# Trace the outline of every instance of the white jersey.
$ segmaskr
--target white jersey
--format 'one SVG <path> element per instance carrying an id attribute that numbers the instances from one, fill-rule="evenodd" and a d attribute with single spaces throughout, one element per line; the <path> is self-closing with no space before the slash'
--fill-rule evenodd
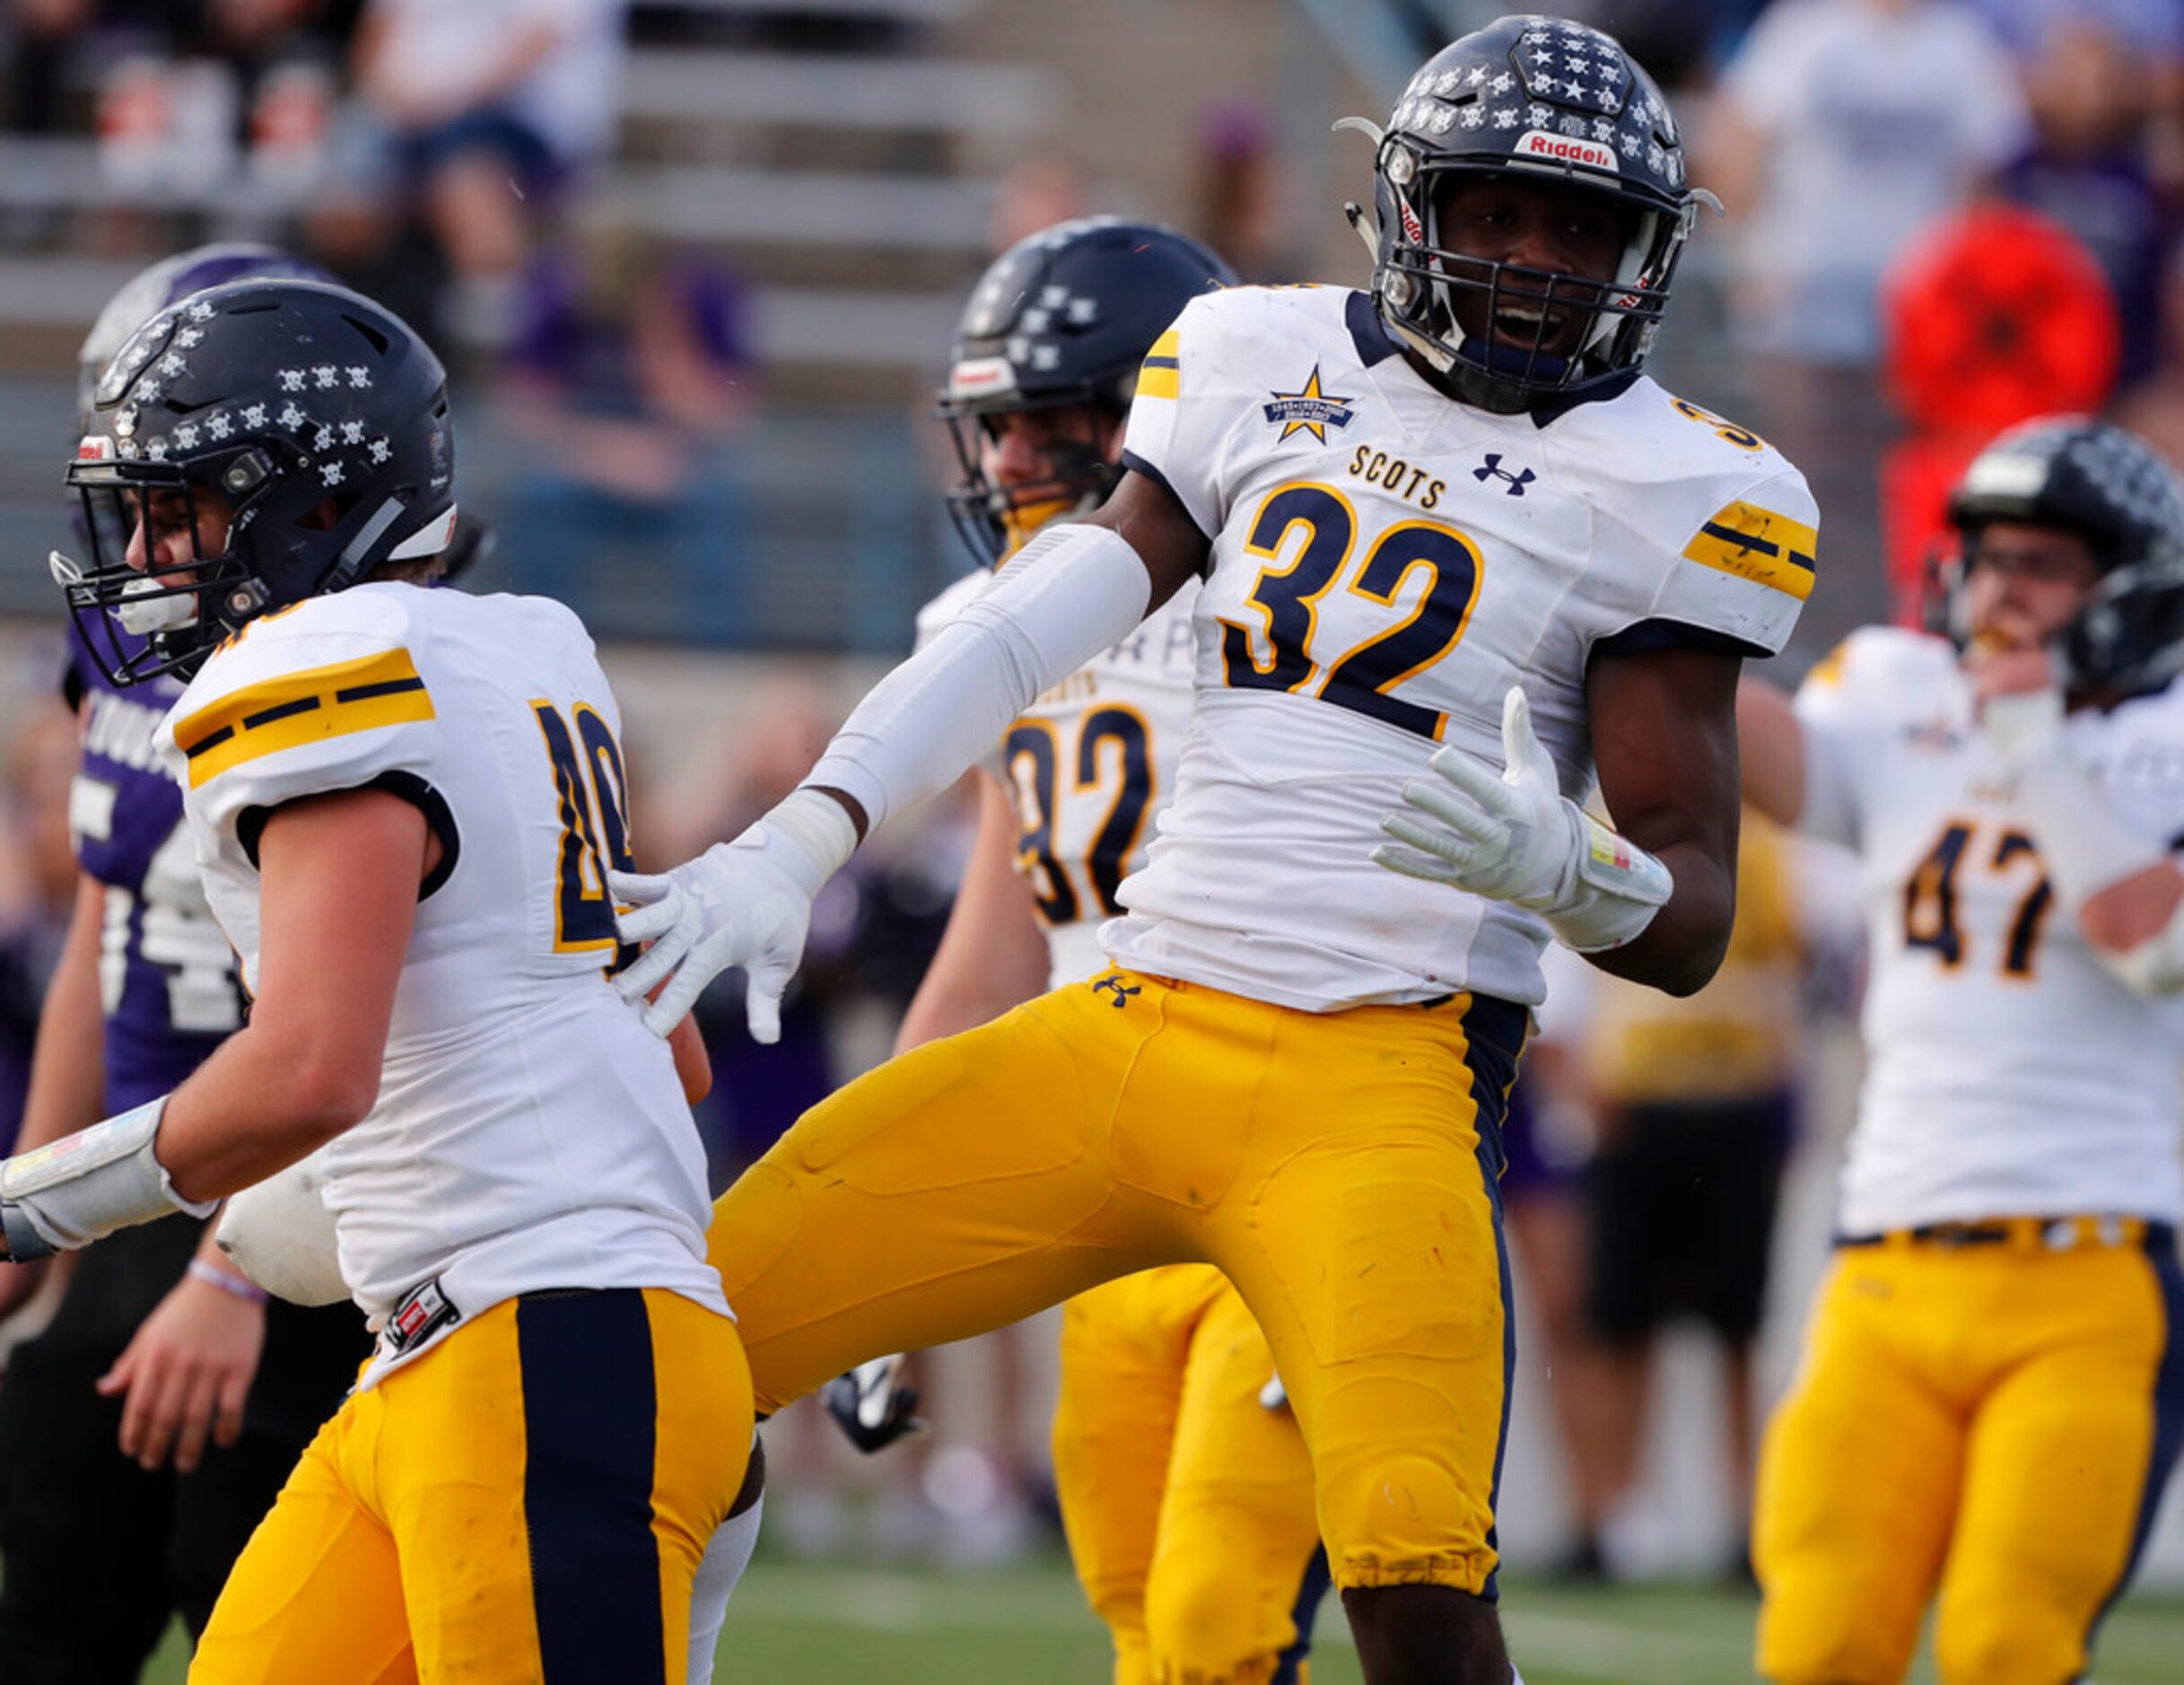
<path id="1" fill-rule="evenodd" d="M 181 784 L 211 905 L 254 986 L 259 960 L 258 842 L 268 813 L 286 800 L 373 785 L 417 803 L 441 840 L 444 858 L 422 886 L 372 1112 L 324 1151 L 343 1280 L 375 1322 L 414 1288 L 432 1279 L 465 1318 L 526 1290 L 659 1287 L 727 1312 L 703 1241 L 711 1214 L 702 1147 L 668 1051 L 606 981 L 617 946 L 601 861 L 627 861 L 627 809 L 616 706 L 580 621 L 557 602 L 388 584 L 364 585 L 257 620 L 209 659 L 162 726 L 160 746 Z"/>
<path id="2" fill-rule="evenodd" d="M 1192 616 L 1200 588 L 1188 584 L 1123 641 L 1042 695 L 1015 721 L 984 769 L 1001 782 L 1018 820 L 1018 867 L 1030 881 L 1050 950 L 1050 986 L 1083 980 L 1105 966 L 1097 932 L 1120 910 L 1120 885 L 1142 866 L 1161 811 L 1173 791 L 1176 762 L 1190 716 L 1194 656 Z M 957 582 L 927 606 L 917 621 L 921 646 L 986 588 L 993 576 L 981 572 Z"/>
<path id="3" fill-rule="evenodd" d="M 1858 851 L 1873 971 L 1863 1013 L 1869 1061 L 1844 1180 L 1841 1231 L 1863 1235 L 1958 1219 L 2118 1213 L 2175 1223 L 2184 1213 L 2179 1153 L 2179 1057 L 2184 1053 L 2184 1002 L 2147 1000 L 2104 969 L 2049 884 L 2039 854 L 2040 825 L 1975 722 L 1971 691 L 1948 643 L 1894 628 L 1858 632 L 1808 679 L 1797 698 L 1807 760 L 1804 828 Z M 2066 743 L 2120 816 L 2151 837 L 2184 842 L 2184 685 L 2108 712 L 2075 711 L 2066 721 Z"/>
<path id="4" fill-rule="evenodd" d="M 1521 682 L 1567 794 L 1582 800 L 1594 784 L 1584 681 L 1594 650 L 1683 642 L 1761 655 L 1781 648 L 1813 584 L 1817 513 L 1802 476 L 1766 443 L 1643 380 L 1548 418 L 1492 414 L 1445 398 L 1397 354 L 1365 294 L 1332 288 L 1236 288 L 1196 299 L 1155 346 L 1141 375 L 1126 438 L 1125 465 L 1163 481 L 1212 542 L 1207 581 L 1193 611 L 1196 698 L 1175 791 L 1145 868 L 1123 886 L 1123 917 L 1102 933 L 1107 952 L 1123 964 L 1308 1010 L 1420 1000 L 1465 990 L 1536 1005 L 1546 926 L 1531 912 L 1395 875 L 1370 862 L 1381 820 L 1444 741 L 1499 766 L 1504 694 Z"/>

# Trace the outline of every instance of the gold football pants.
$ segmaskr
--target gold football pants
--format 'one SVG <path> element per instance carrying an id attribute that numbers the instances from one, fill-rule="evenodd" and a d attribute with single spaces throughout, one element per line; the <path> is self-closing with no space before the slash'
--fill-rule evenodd
<path id="1" fill-rule="evenodd" d="M 313 1441 L 234 1567 L 203 1636 L 188 1678 L 197 1685 L 395 1685 L 398 1681 L 684 1681 L 690 1588 L 700 1556 L 742 1482 L 750 1436 L 750 1384 L 733 1323 L 673 1293 L 650 1289 L 535 1294 L 494 1306 L 444 1335 L 437 1346 L 346 1401 Z"/>
<path id="2" fill-rule="evenodd" d="M 2125 1584 L 2184 1430 L 2184 1291 L 2170 1233 L 2158 1229 L 2150 1244 L 2084 1246 L 1882 1244 L 1840 1250 L 1819 1294 L 1801 1369 L 1765 1436 L 1755 1506 L 1754 1558 L 1766 1592 L 1759 1633 L 1759 1672 L 1778 1685 L 1896 1685 L 1909 1668 L 1926 1605 L 1939 1586 L 1935 1654 L 1944 1685 L 2055 1685 L 2083 1676 L 2097 1618 Z"/>
<path id="3" fill-rule="evenodd" d="M 1178 1264 L 1123 1278 L 1079 1295 L 1064 1306 L 1060 1397 L 1053 1433 L 1054 1471 L 1061 1514 L 1078 1576 L 1114 1637 L 1116 1685 L 1298 1685 L 1307 1680 L 1300 1638 L 1327 1584 L 1314 1507 L 1311 1464 L 1292 1415 L 1260 1402 L 1275 1367 L 1269 1346 L 1238 1294 L 1214 1268 Z"/>
<path id="4" fill-rule="evenodd" d="M 987 1025 L 895 1058 L 812 1109 L 718 1201 L 709 1251 L 739 1317 L 762 1411 L 773 1410 L 874 1355 L 958 1340 L 1009 1323 L 1113 1278 L 1167 1262 L 1210 1262 L 1234 1281 L 1269 1340 L 1313 1458 L 1319 1524 L 1338 1586 L 1430 1583 L 1489 1593 L 1510 1358 L 1493 1145 L 1526 1019 L 1524 1008 L 1481 998 L 1314 1015 L 1141 974 L 1114 972 L 1053 991 Z"/>

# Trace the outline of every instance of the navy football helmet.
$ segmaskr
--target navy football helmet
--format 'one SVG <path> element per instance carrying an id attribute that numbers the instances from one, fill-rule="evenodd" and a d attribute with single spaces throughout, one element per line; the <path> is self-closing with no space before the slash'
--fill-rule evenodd
<path id="1" fill-rule="evenodd" d="M 2035 418 L 2000 435 L 1973 460 L 1950 498 L 1947 518 L 1961 537 L 1961 555 L 1944 565 L 1945 628 L 1961 642 L 1965 628 L 1961 596 L 1968 560 L 1985 525 L 2004 521 L 2075 534 L 2088 545 L 2101 575 L 2086 603 L 2057 642 L 2065 688 L 2074 692 L 2127 693 L 2160 686 L 2184 668 L 2184 486 L 2168 462 L 2135 434 L 2111 423 L 2081 415 Z"/>
<path id="2" fill-rule="evenodd" d="M 1192 298 L 1236 281 L 1228 266 L 1201 244 L 1163 226 L 1098 216 L 1060 223 L 1018 241 L 984 271 L 960 319 L 936 413 L 948 423 L 963 474 L 948 503 L 958 530 L 981 565 L 994 565 L 1035 521 L 1026 518 L 1042 508 L 1057 514 L 1097 505 L 1121 473 L 1090 441 L 1050 450 L 1051 477 L 1003 488 L 984 469 L 980 444 L 995 418 L 1014 412 L 1080 405 L 1118 418 L 1128 413 L 1143 359 Z"/>
<path id="3" fill-rule="evenodd" d="M 307 281 L 333 284 L 336 277 L 316 263 L 278 248 L 247 242 L 214 242 L 155 260 L 122 285 L 103 307 L 78 351 L 78 414 L 88 420 L 97 383 L 114 357 L 135 329 L 155 314 L 198 291 L 246 279 Z"/>
<path id="4" fill-rule="evenodd" d="M 171 672 L 187 677 L 221 639 L 259 614 L 358 582 L 383 562 L 439 554 L 454 529 L 453 444 L 441 364 L 413 330 L 372 301 L 339 286 L 301 281 L 244 281 L 194 293 L 141 324 L 115 355 L 93 390 L 87 428 L 66 477 L 85 501 L 88 564 L 56 555 L 52 564 L 88 647 L 117 685 Z M 137 527 L 189 535 L 188 559 L 132 568 L 127 548 Z"/>
<path id="5" fill-rule="evenodd" d="M 1460 400 L 1497 413 L 1520 413 L 1543 399 L 1587 394 L 1638 369 L 1651 349 L 1682 250 L 1701 205 L 1719 206 L 1710 195 L 1689 186 L 1679 127 L 1657 86 L 1611 35 L 1551 16 L 1507 16 L 1450 44 L 1416 73 L 1384 130 L 1363 118 L 1341 120 L 1375 140 L 1375 233 L 1367 232 L 1359 206 L 1345 208 L 1374 254 L 1373 296 L 1389 330 L 1429 363 Z M 1468 257 L 1446 247 L 1439 223 L 1441 195 L 1458 179 L 1485 175 L 1519 182 L 1558 181 L 1603 195 L 1621 208 L 1629 231 L 1617 274 L 1605 280 Z M 1483 299 L 1482 320 L 1500 324 L 1511 310 L 1537 319 L 1529 345 L 1468 334 L 1457 318 L 1463 294 Z M 1575 353 L 1554 354 L 1557 319 L 1572 311 L 1587 319 Z"/>

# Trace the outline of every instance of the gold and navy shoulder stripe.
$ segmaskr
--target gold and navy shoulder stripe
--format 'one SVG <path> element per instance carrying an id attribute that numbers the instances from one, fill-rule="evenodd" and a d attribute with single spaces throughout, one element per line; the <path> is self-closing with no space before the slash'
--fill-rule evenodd
<path id="1" fill-rule="evenodd" d="M 1142 362 L 1135 396 L 1175 399 L 1180 397 L 1180 337 L 1178 329 L 1171 326 L 1156 340 Z"/>
<path id="2" fill-rule="evenodd" d="M 1774 511 L 1744 502 L 1732 502 L 1708 519 L 1682 553 L 1686 559 L 1783 592 L 1801 601 L 1809 598 L 1815 580 L 1816 529 Z"/>
<path id="3" fill-rule="evenodd" d="M 1839 689 L 1848 653 L 1848 640 L 1838 644 L 1817 662 L 1805 676 L 1805 684 Z"/>
<path id="4" fill-rule="evenodd" d="M 353 660 L 277 676 L 232 693 L 177 723 L 175 741 L 188 760 L 190 787 L 197 788 L 226 771 L 267 754 L 367 729 L 435 718 L 434 704 L 408 650 L 399 648 Z"/>

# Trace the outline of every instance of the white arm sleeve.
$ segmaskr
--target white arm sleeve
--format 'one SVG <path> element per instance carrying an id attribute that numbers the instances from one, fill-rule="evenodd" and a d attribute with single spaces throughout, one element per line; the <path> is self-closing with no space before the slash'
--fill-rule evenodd
<path id="1" fill-rule="evenodd" d="M 857 800 L 875 830 L 889 814 L 943 790 L 983 755 L 1035 697 L 1131 633 L 1150 607 L 1151 578 L 1133 546 L 1112 530 L 1072 522 L 1047 528 L 1008 563 L 991 588 L 869 693 L 834 738 L 805 783 L 837 790 Z"/>

